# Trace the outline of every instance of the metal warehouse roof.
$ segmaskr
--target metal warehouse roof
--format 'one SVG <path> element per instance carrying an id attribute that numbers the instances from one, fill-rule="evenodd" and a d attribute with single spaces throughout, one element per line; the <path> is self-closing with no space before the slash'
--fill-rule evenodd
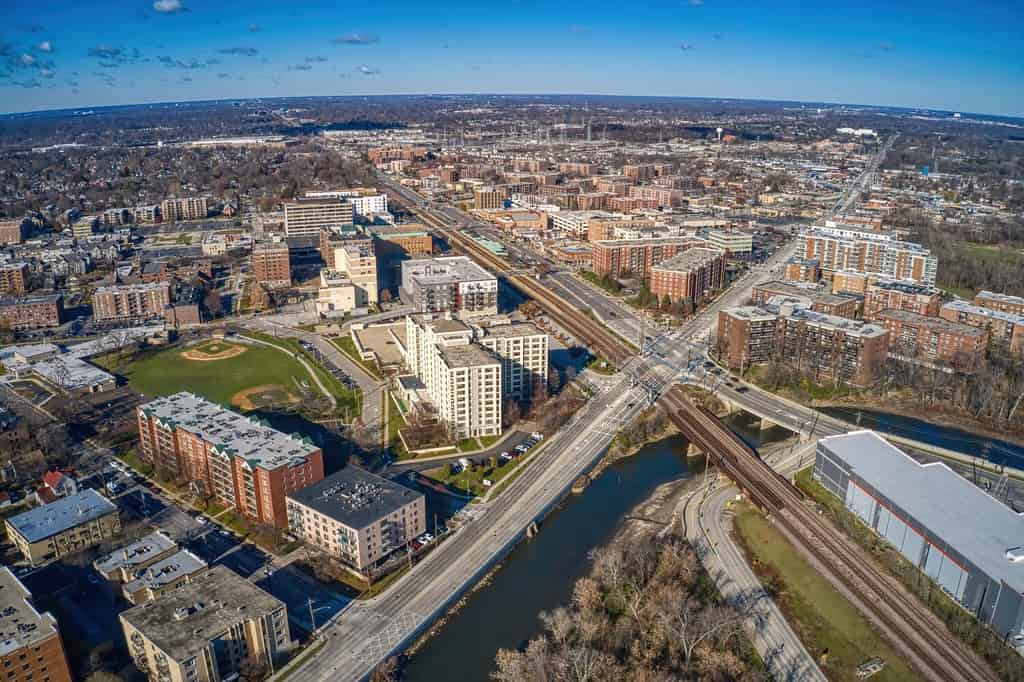
<path id="1" fill-rule="evenodd" d="M 951 546 L 994 580 L 1003 580 L 1017 592 L 1024 594 L 1024 561 L 1011 562 L 1007 551 L 1024 547 L 1024 518 L 940 462 L 920 463 L 889 443 L 873 431 L 862 430 L 821 439 L 819 444 L 846 463 L 854 474 L 897 505 L 919 523 Z"/>

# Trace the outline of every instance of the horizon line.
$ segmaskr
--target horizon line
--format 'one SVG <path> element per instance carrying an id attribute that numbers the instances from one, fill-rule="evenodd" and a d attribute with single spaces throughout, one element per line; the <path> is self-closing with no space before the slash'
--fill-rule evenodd
<path id="1" fill-rule="evenodd" d="M 149 106 L 213 103 L 261 100 L 409 98 L 436 97 L 591 97 L 634 99 L 697 100 L 708 101 L 810 105 L 820 105 L 828 107 L 854 107 L 860 109 L 893 110 L 908 112 L 924 112 L 975 117 L 1006 119 L 1024 124 L 1024 113 L 1017 115 L 952 110 L 920 106 L 892 105 L 804 100 L 709 96 L 648 94 L 650 95 L 558 92 L 547 93 L 529 92 L 423 92 L 413 93 L 336 94 L 332 95 L 283 95 L 217 98 L 142 101 L 133 103 L 60 107 L 5 112 L 0 115 L 6 117 L 29 116 L 36 114 L 68 112 L 87 110 L 142 107 Z"/>

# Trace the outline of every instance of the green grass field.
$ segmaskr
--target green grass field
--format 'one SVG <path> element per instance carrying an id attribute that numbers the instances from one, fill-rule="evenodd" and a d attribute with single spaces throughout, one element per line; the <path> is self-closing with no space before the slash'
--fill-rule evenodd
<path id="1" fill-rule="evenodd" d="M 736 532 L 762 582 L 775 592 L 776 601 L 812 656 L 818 657 L 826 648 L 829 653 L 827 663 L 822 669 L 831 680 L 857 680 L 856 667 L 875 655 L 885 660 L 885 668 L 871 679 L 882 681 L 916 680 L 920 679 L 901 659 L 860 612 L 803 558 L 782 534 L 758 511 L 747 505 L 737 506 L 735 521 Z"/>
<path id="2" fill-rule="evenodd" d="M 148 397 L 168 395 L 181 391 L 190 391 L 217 403 L 229 406 L 238 392 L 258 386 L 279 385 L 294 394 L 298 393 L 297 381 L 316 390 L 308 373 L 298 362 L 283 353 L 269 348 L 248 346 L 246 352 L 233 358 L 206 362 L 188 360 L 180 356 L 181 347 L 167 350 L 124 365 L 118 370 L 136 390 Z"/>
<path id="3" fill-rule="evenodd" d="M 306 360 L 322 383 L 331 393 L 336 398 L 338 413 L 353 415 L 360 415 L 362 408 L 362 396 L 359 388 L 347 389 L 329 372 L 323 367 L 315 357 L 301 346 L 296 338 L 279 338 L 256 332 L 248 332 L 244 335 L 270 343 L 284 349 L 288 353 L 296 354 Z"/>

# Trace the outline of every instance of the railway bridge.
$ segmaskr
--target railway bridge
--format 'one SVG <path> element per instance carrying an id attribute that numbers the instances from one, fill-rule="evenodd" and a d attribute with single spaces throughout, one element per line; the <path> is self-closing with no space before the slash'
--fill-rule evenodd
<path id="1" fill-rule="evenodd" d="M 687 439 L 707 453 L 709 464 L 713 463 L 742 489 L 753 502 L 769 514 L 776 526 L 805 557 L 813 565 L 864 614 L 924 678 L 937 681 L 958 680 L 981 682 L 998 679 L 985 663 L 945 626 L 941 620 L 876 563 L 865 551 L 841 533 L 806 502 L 798 489 L 759 458 L 755 452 L 709 411 L 689 401 L 677 384 L 664 393 L 660 400 L 669 417 Z"/>

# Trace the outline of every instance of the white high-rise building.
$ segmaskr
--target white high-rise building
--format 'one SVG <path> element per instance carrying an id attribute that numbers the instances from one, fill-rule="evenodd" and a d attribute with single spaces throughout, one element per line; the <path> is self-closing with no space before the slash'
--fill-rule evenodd
<path id="1" fill-rule="evenodd" d="M 530 323 L 513 323 L 511 324 L 495 325 L 481 329 L 478 341 L 482 346 L 494 352 L 502 362 L 502 390 L 503 398 L 510 398 L 520 401 L 530 399 L 536 390 L 546 391 L 549 343 L 548 335 Z"/>
<path id="2" fill-rule="evenodd" d="M 502 362 L 496 355 L 473 342 L 473 330 L 461 321 L 445 318 L 436 319 L 428 315 L 415 315 L 406 317 L 406 339 L 405 356 L 408 367 L 423 383 L 440 419 L 446 423 L 457 438 L 497 435 L 501 432 L 502 379 Z"/>
<path id="3" fill-rule="evenodd" d="M 356 216 L 365 216 L 387 214 L 388 208 L 387 195 L 370 188 L 353 188 L 353 189 L 330 191 L 306 192 L 304 197 L 316 199 L 343 199 L 352 205 Z"/>

